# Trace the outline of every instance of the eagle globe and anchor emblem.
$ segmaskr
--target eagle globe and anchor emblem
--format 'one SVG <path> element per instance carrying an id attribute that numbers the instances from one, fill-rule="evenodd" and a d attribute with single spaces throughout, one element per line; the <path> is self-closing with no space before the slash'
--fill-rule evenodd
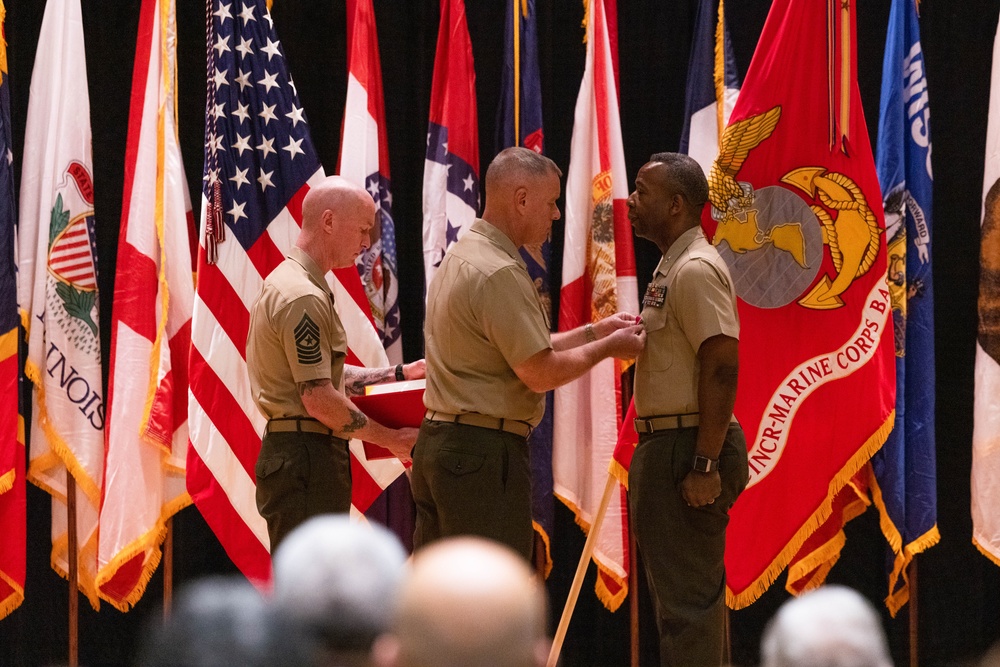
<path id="1" fill-rule="evenodd" d="M 749 153 L 772 134 L 780 119 L 781 107 L 777 107 L 730 125 L 724 132 L 719 153 L 708 177 L 712 216 L 718 224 L 712 241 L 731 270 L 739 297 L 757 308 L 779 308 L 796 300 L 805 308 L 827 310 L 842 307 L 841 296 L 855 279 L 865 274 L 873 265 L 879 249 L 881 232 L 874 214 L 857 184 L 844 174 L 827 171 L 824 167 L 805 166 L 788 171 L 780 180 L 802 192 L 809 200 L 784 187 L 771 186 L 755 189 L 749 183 L 737 181 L 736 177 Z M 829 247 L 836 274 L 832 279 L 825 275 L 813 285 L 822 263 L 824 245 Z"/>

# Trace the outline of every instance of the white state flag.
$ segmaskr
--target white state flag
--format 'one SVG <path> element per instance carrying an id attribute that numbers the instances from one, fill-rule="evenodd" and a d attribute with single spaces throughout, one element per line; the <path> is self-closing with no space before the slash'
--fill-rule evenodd
<path id="1" fill-rule="evenodd" d="M 185 487 L 185 462 L 188 440 L 187 417 L 187 365 L 194 292 L 190 238 L 191 209 L 175 122 L 175 8 L 173 0 L 143 0 L 138 32 L 125 171 L 122 214 L 111 320 L 110 370 L 107 403 L 107 449 L 104 500 L 101 508 L 97 583 L 101 597 L 123 612 L 139 600 L 159 561 L 168 518 L 191 502 Z"/>
<path id="2" fill-rule="evenodd" d="M 103 467 L 105 406 L 102 390 L 89 102 L 80 0 L 50 0 L 46 6 L 32 76 L 25 136 L 20 199 L 18 295 L 29 343 L 24 373 L 33 381 L 29 479 L 52 494 L 52 567 L 65 577 L 68 571 L 67 469 L 75 481 L 80 590 L 98 607 L 95 585 L 97 524 Z"/>
<path id="3" fill-rule="evenodd" d="M 1000 25 L 994 43 L 989 113 L 984 172 L 980 291 L 979 296 L 979 327 L 975 366 L 975 393 L 972 472 L 971 477 L 971 510 L 973 521 L 973 542 L 983 554 L 1000 566 Z"/>

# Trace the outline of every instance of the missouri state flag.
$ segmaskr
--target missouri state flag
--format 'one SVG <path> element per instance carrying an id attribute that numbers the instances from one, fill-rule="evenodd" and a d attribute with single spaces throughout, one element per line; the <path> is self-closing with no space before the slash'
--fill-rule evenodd
<path id="1" fill-rule="evenodd" d="M 432 85 L 423 182 L 423 244 L 425 287 L 429 285 L 448 248 L 468 229 L 478 214 L 480 189 L 479 176 L 478 126 L 473 55 L 467 26 L 464 0 L 441 0 L 439 28 Z"/>
<path id="2" fill-rule="evenodd" d="M 256 509 L 254 469 L 265 424 L 250 393 L 245 354 L 250 308 L 265 278 L 283 259 L 299 235 L 302 202 L 311 184 L 325 177 L 310 137 L 309 123 L 298 98 L 272 20 L 263 0 L 237 4 L 219 1 L 213 3 L 208 36 L 210 51 L 201 234 L 189 356 L 189 436 L 186 485 L 193 501 L 235 564 L 252 582 L 270 581 L 270 546 L 265 522 Z M 368 301 L 354 266 L 326 274 L 349 342 L 348 364 L 386 367 L 385 352 L 370 315 Z M 352 440 L 352 505 L 361 513 L 404 469 L 396 458 L 367 460 L 361 441 Z"/>
<path id="3" fill-rule="evenodd" d="M 856 80 L 854 1 L 830 5 L 804 0 L 775 0 L 709 177 L 710 199 L 702 222 L 729 267 L 736 285 L 741 323 L 739 387 L 734 411 L 748 437 L 750 483 L 730 512 L 726 557 L 728 603 L 736 609 L 750 604 L 770 585 L 811 534 L 832 515 L 835 496 L 883 444 L 894 423 L 895 369 L 890 287 L 886 278 L 886 248 L 881 196 Z"/>
<path id="4" fill-rule="evenodd" d="M 357 264 L 375 323 L 391 364 L 403 362 L 398 297 L 398 278 L 395 225 L 392 213 L 391 184 L 381 69 L 375 18 L 372 0 L 351 0 L 347 3 L 348 57 L 348 86 L 338 173 L 369 191 L 377 206 L 378 214 L 370 245 L 357 259 Z"/>

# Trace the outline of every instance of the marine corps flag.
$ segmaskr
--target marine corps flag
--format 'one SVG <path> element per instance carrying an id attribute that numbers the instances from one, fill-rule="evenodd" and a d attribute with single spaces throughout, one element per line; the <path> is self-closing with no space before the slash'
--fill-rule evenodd
<path id="1" fill-rule="evenodd" d="M 834 496 L 882 445 L 893 425 L 895 393 L 894 350 L 881 197 L 856 80 L 854 1 L 820 3 L 814 0 L 775 0 L 709 177 L 710 201 L 704 216 L 705 228 L 730 268 L 737 290 L 741 323 L 740 380 L 735 412 L 748 437 L 750 484 L 731 510 L 726 561 L 729 605 L 738 609 L 752 603 L 774 580 L 805 541 L 830 515 Z"/>

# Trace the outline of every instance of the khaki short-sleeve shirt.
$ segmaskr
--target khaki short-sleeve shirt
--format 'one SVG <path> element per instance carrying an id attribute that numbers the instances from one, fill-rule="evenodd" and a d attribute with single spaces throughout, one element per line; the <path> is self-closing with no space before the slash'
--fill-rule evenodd
<path id="1" fill-rule="evenodd" d="M 533 392 L 517 377 L 512 368 L 539 352 L 551 347 L 550 336 L 536 290 L 518 250 L 505 234 L 484 220 L 479 219 L 447 253 L 429 286 L 425 325 L 426 387 L 424 399 L 427 409 L 454 414 L 473 412 L 500 418 L 524 421 L 536 426 L 544 412 L 544 395 Z"/>
<path id="2" fill-rule="evenodd" d="M 246 354 L 252 395 L 261 413 L 268 419 L 307 415 L 296 385 L 306 381 L 329 378 L 335 387 L 341 389 L 344 363 L 347 350 L 346 333 L 334 307 L 333 295 L 320 269 L 312 259 L 299 248 L 293 248 L 286 259 L 265 279 L 261 291 L 251 309 Z"/>
<path id="3" fill-rule="evenodd" d="M 647 335 L 646 347 L 636 361 L 634 396 L 637 416 L 647 417 L 698 412 L 698 387 L 700 364 L 697 354 L 702 343 L 709 338 L 720 334 L 739 339 L 739 325 L 735 289 L 727 266 L 715 248 L 709 243 L 699 226 L 684 233 L 674 242 L 661 259 L 645 296 L 641 314 Z"/>

